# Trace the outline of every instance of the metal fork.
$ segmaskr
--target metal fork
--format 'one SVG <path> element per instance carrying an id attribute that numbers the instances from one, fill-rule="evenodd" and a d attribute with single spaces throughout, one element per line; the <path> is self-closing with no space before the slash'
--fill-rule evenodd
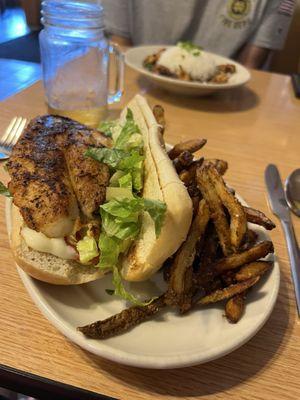
<path id="1" fill-rule="evenodd" d="M 0 151 L 4 152 L 0 154 L 0 160 L 8 159 L 10 155 L 13 147 L 16 143 L 21 134 L 24 129 L 27 122 L 27 119 L 22 117 L 14 117 L 10 122 L 4 134 L 0 139 Z"/>

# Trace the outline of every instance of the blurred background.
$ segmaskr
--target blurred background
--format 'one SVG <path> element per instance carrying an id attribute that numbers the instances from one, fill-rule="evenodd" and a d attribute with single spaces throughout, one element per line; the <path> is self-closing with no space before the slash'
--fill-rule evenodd
<path id="1" fill-rule="evenodd" d="M 32 84 L 41 77 L 40 59 L 38 39 L 38 35 L 41 28 L 40 21 L 40 16 L 41 0 L 0 0 L 0 78 L 1 82 L 0 89 L 0 101 Z M 297 0 L 295 10 L 289 32 L 284 49 L 275 53 L 267 67 L 270 71 L 285 74 L 300 72 L 300 48 L 299 44 L 300 34 L 300 0 Z"/>
<path id="2" fill-rule="evenodd" d="M 0 9 L 1 13 L 0 22 L 0 58 L 20 60 L 37 63 L 40 62 L 38 43 L 38 33 L 41 28 L 40 21 L 40 14 L 41 0 L 0 0 Z M 295 72 L 300 72 L 300 48 L 299 44 L 300 34 L 300 0 L 297 0 L 295 10 L 289 32 L 284 49 L 274 54 L 270 64 L 269 69 L 273 72 L 288 74 Z"/>

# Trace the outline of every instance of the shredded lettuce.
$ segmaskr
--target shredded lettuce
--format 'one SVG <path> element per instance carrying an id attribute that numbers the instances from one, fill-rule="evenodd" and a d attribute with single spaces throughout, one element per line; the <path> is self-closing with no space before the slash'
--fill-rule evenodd
<path id="1" fill-rule="evenodd" d="M 132 181 L 133 189 L 135 189 L 138 193 L 143 187 L 143 166 L 144 156 L 140 154 L 136 150 L 132 150 L 130 154 L 128 154 L 119 162 L 118 167 L 119 170 L 127 172 L 131 174 L 132 176 Z"/>
<path id="2" fill-rule="evenodd" d="M 144 205 L 144 210 L 148 212 L 153 220 L 155 225 L 155 229 L 156 237 L 158 237 L 161 231 L 162 226 L 164 221 L 165 215 L 167 209 L 166 204 L 158 200 L 143 199 Z"/>
<path id="3" fill-rule="evenodd" d="M 154 299 L 154 298 L 147 302 L 143 302 L 139 301 L 136 297 L 127 291 L 124 286 L 120 272 L 117 266 L 116 265 L 113 269 L 113 275 L 112 282 L 115 288 L 113 294 L 114 294 L 138 306 L 144 306 L 150 304 Z"/>
<path id="4" fill-rule="evenodd" d="M 76 247 L 79 254 L 80 262 L 84 264 L 88 263 L 90 261 L 99 255 L 97 244 L 96 240 L 92 237 L 86 235 L 82 240 L 78 241 Z"/>
<path id="5" fill-rule="evenodd" d="M 118 179 L 119 187 L 122 188 L 127 188 L 132 190 L 133 183 L 132 181 L 132 177 L 131 173 L 127 173 Z"/>
<path id="6" fill-rule="evenodd" d="M 133 121 L 134 118 L 132 110 L 129 108 L 127 108 L 126 121 Z"/>
<path id="7" fill-rule="evenodd" d="M 143 139 L 139 127 L 135 124 L 132 111 L 128 108 L 126 117 L 126 121 L 121 131 L 114 144 L 115 149 L 121 149 L 127 151 L 129 151 L 135 148 L 142 149 L 143 147 Z"/>
<path id="8" fill-rule="evenodd" d="M 122 219 L 126 221 L 135 221 L 138 213 L 142 211 L 144 207 L 142 198 L 134 198 L 132 199 L 126 198 L 124 199 L 114 199 L 100 206 L 100 210 L 103 210 L 115 217 Z"/>
<path id="9" fill-rule="evenodd" d="M 136 125 L 134 123 L 132 124 L 126 124 L 122 129 L 120 134 L 117 139 L 115 143 L 115 148 L 118 149 L 126 150 L 130 150 L 130 148 L 135 147 L 135 142 L 131 143 L 130 142 L 131 137 L 137 133 Z"/>
<path id="10" fill-rule="evenodd" d="M 114 173 L 113 174 L 110 179 L 109 186 L 112 187 L 118 187 L 119 185 L 119 181 L 118 181 L 122 176 L 126 175 L 126 172 L 122 171 L 117 171 Z"/>
<path id="11" fill-rule="evenodd" d="M 136 197 L 131 199 L 126 198 L 122 199 L 114 199 L 100 206 L 100 211 L 102 222 L 102 232 L 99 239 L 100 257 L 99 267 L 103 269 L 113 269 L 114 278 L 113 283 L 119 282 L 116 288 L 116 293 L 125 299 L 133 302 L 134 297 L 128 293 L 117 279 L 118 261 L 121 253 L 126 253 L 131 244 L 137 237 L 141 228 L 141 213 L 148 211 L 155 224 L 156 235 L 159 234 L 164 219 L 166 208 L 165 204 L 157 200 L 150 200 Z"/>
<path id="12" fill-rule="evenodd" d="M 119 269 L 115 266 L 113 269 L 113 275 L 112 282 L 115 288 L 116 289 L 106 289 L 106 293 L 110 295 L 116 295 L 132 303 L 137 306 L 144 306 L 149 304 L 153 302 L 156 298 L 156 297 L 146 302 L 143 302 L 139 300 L 133 295 L 129 292 L 126 289 L 123 283 L 121 274 L 120 273 Z"/>
<path id="13" fill-rule="evenodd" d="M 105 121 L 101 122 L 99 126 L 98 125 L 98 130 L 104 134 L 104 135 L 108 137 L 112 137 L 113 131 L 113 129 L 117 126 L 117 122 L 112 120 L 113 121 Z"/>
<path id="14" fill-rule="evenodd" d="M 11 198 L 12 196 L 10 192 L 6 186 L 0 181 L 0 195 L 1 195 Z"/>
<path id="15" fill-rule="evenodd" d="M 129 153 L 123 153 L 123 157 L 122 158 L 119 162 L 117 166 L 118 169 L 123 171 L 140 170 L 142 169 L 143 164 L 144 156 L 139 153 L 138 151 L 133 150 Z"/>
<path id="16" fill-rule="evenodd" d="M 119 241 L 117 238 L 112 237 L 108 236 L 104 231 L 100 235 L 98 244 L 100 251 L 100 260 L 98 266 L 101 269 L 111 269 L 116 265 L 118 264 L 118 260 L 120 252 Z"/>
<path id="17" fill-rule="evenodd" d="M 119 187 L 130 187 L 130 182 L 133 189 L 138 192 L 142 190 L 143 186 L 143 164 L 144 160 L 143 149 L 143 138 L 141 133 L 139 127 L 135 124 L 132 111 L 128 107 L 127 111 L 125 124 L 121 128 L 120 132 L 114 141 L 114 148 L 90 148 L 86 151 L 85 155 L 108 165 L 114 173 L 121 171 L 126 173 L 124 175 L 131 174 L 119 182 Z M 119 125 L 110 121 L 106 125 L 102 124 L 103 129 L 105 132 L 109 131 L 113 136 L 113 130 Z M 116 186 L 114 181 L 113 185 Z"/>
<path id="18" fill-rule="evenodd" d="M 137 236 L 140 229 L 140 223 L 139 225 L 138 215 L 133 216 L 131 221 L 126 219 L 118 218 L 110 214 L 102 209 L 101 212 L 102 224 L 102 228 L 109 237 L 115 237 L 120 240 L 132 239 L 133 241 Z"/>
<path id="19" fill-rule="evenodd" d="M 131 223 L 138 225 L 140 224 L 140 214 L 144 211 L 148 212 L 153 220 L 155 225 L 155 232 L 157 236 L 160 234 L 161 228 L 164 220 L 166 209 L 166 204 L 158 200 L 152 200 L 136 197 L 132 199 L 114 199 L 100 206 L 100 210 L 102 221 L 102 228 L 108 233 L 106 230 L 108 225 L 108 221 L 112 221 L 122 229 L 125 229 L 127 223 L 129 227 Z M 118 237 L 115 232 L 113 235 L 110 228 L 110 234 Z M 131 232 L 135 231 L 131 227 Z"/>
<path id="20" fill-rule="evenodd" d="M 107 189 L 106 202 L 100 206 L 100 212 L 102 224 L 100 237 L 98 243 L 100 254 L 99 268 L 112 271 L 115 290 L 108 290 L 108 294 L 115 294 L 137 305 L 144 305 L 149 303 L 142 303 L 125 289 L 119 269 L 120 256 L 126 253 L 139 234 L 141 229 L 142 214 L 147 211 L 154 222 L 156 237 L 160 234 L 166 211 L 166 204 L 160 201 L 140 198 L 136 195 L 143 189 L 143 165 L 144 161 L 143 146 L 143 137 L 137 125 L 135 124 L 132 111 L 127 108 L 126 120 L 122 127 L 117 123 L 113 124 L 110 120 L 107 125 L 101 124 L 101 130 L 113 138 L 114 148 L 89 148 L 85 155 L 109 166 L 111 171 L 110 185 Z"/>
<path id="21" fill-rule="evenodd" d="M 105 163 L 106 164 L 110 167 L 114 169 L 117 169 L 119 162 L 124 158 L 125 154 L 125 152 L 121 150 L 114 149 L 108 148 L 90 148 L 85 152 L 85 156 L 87 156 L 92 158 L 99 162 Z"/>
<path id="22" fill-rule="evenodd" d="M 132 188 L 126 187 L 114 186 L 110 186 L 106 188 L 106 201 L 110 201 L 114 199 L 133 198 L 134 198 L 132 191 Z"/>
<path id="23" fill-rule="evenodd" d="M 101 233 L 99 240 L 99 246 L 101 253 L 100 261 L 98 265 L 102 269 L 111 269 L 113 274 L 112 281 L 115 289 L 113 290 L 107 289 L 106 292 L 111 295 L 116 295 L 124 299 L 129 301 L 134 304 L 142 306 L 150 303 L 146 303 L 140 302 L 136 297 L 128 292 L 125 288 L 123 284 L 121 275 L 119 271 L 118 264 L 118 260 L 120 252 L 121 247 L 120 246 L 121 241 L 115 238 L 109 236 L 105 233 Z"/>
<path id="24" fill-rule="evenodd" d="M 141 190 L 143 186 L 143 166 L 144 156 L 139 153 L 139 151 L 133 150 L 129 153 L 119 149 L 99 148 L 90 148 L 86 151 L 85 155 L 90 157 L 98 161 L 106 164 L 111 167 L 111 169 L 118 171 L 122 171 L 126 173 L 130 173 L 132 177 L 133 188 L 137 191 Z"/>

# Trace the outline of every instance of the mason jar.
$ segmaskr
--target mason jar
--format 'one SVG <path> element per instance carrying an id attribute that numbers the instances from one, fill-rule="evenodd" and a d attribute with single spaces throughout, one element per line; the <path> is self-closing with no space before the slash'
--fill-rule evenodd
<path id="1" fill-rule="evenodd" d="M 94 0 L 85 1 L 81 0 L 47 0 L 42 2 L 42 17 L 41 21 L 44 27 L 39 36 L 46 102 L 50 113 L 69 117 L 95 128 L 106 115 L 107 105 L 120 100 L 123 89 L 124 63 L 122 54 L 115 45 L 109 43 L 104 36 L 103 10 L 100 1 Z M 114 77 L 115 85 L 113 93 L 109 89 L 110 54 L 115 60 Z"/>

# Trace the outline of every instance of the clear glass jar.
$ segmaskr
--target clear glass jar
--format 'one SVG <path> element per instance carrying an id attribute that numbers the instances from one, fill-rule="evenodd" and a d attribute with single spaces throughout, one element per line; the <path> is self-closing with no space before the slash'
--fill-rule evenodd
<path id="1" fill-rule="evenodd" d="M 44 28 L 39 35 L 45 93 L 46 99 L 50 113 L 69 117 L 93 127 L 97 126 L 106 113 L 108 103 L 112 103 L 120 100 L 123 88 L 124 63 L 122 55 L 115 45 L 109 44 L 104 36 L 103 15 L 103 9 L 100 2 L 96 0 L 85 1 L 81 0 L 47 0 L 42 2 L 42 21 Z M 116 89 L 113 93 L 109 93 L 109 61 L 111 53 L 115 54 L 116 66 Z"/>

